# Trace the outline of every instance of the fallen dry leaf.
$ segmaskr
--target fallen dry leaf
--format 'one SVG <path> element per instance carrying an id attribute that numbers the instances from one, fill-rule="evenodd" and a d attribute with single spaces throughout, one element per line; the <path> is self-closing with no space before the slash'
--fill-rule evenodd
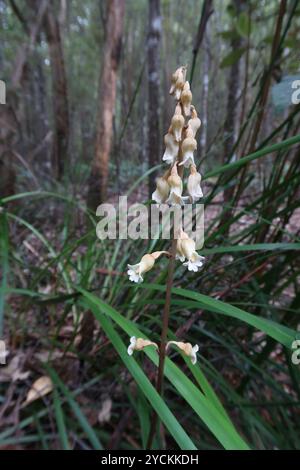
<path id="1" fill-rule="evenodd" d="M 36 400 L 44 396 L 49 393 L 53 390 L 53 384 L 49 376 L 42 376 L 34 382 L 31 388 L 28 393 L 25 401 L 22 406 L 23 407 Z"/>

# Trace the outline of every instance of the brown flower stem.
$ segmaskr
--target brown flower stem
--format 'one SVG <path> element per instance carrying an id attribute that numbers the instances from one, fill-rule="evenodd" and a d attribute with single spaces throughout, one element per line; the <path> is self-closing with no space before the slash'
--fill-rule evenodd
<path id="1" fill-rule="evenodd" d="M 168 274 L 166 288 L 166 295 L 164 308 L 162 322 L 162 328 L 159 349 L 159 361 L 156 384 L 156 389 L 161 398 L 163 395 L 163 390 L 164 368 L 166 352 L 166 344 L 169 321 L 170 314 L 171 294 L 173 283 L 177 242 L 177 233 L 175 233 L 175 220 L 174 222 L 173 235 L 170 252 L 170 257 L 168 267 Z M 158 418 L 157 413 L 154 413 L 152 419 L 151 426 L 147 443 L 147 449 L 151 449 L 157 426 Z M 179 145 L 178 158 L 178 164 L 182 161 L 182 138 Z M 182 165 L 178 167 L 178 174 L 182 179 L 184 168 Z"/>
<path id="2" fill-rule="evenodd" d="M 170 258 L 168 268 L 168 274 L 166 288 L 166 296 L 162 322 L 162 328 L 159 349 L 159 361 L 156 385 L 156 389 L 160 396 L 164 395 L 163 394 L 163 388 L 164 368 L 166 352 L 166 344 L 169 320 L 170 312 L 171 296 L 171 292 L 173 284 L 173 280 L 175 264 L 176 249 L 177 243 L 177 239 L 174 237 L 172 241 L 170 253 Z M 156 430 L 158 417 L 156 412 L 152 420 L 151 427 L 147 444 L 147 448 L 150 449 L 152 445 L 154 436 Z"/>

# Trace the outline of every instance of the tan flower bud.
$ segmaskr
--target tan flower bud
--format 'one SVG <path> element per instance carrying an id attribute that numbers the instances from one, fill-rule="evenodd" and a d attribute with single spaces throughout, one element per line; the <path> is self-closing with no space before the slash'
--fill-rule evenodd
<path id="1" fill-rule="evenodd" d="M 166 346 L 166 351 L 167 351 L 170 345 L 174 345 L 178 347 L 185 355 L 191 358 L 191 360 L 192 364 L 196 364 L 197 360 L 197 358 L 196 354 L 199 350 L 199 346 L 198 345 L 192 346 L 191 343 L 180 342 L 174 341 L 169 341 Z"/>
<path id="2" fill-rule="evenodd" d="M 168 183 L 171 188 L 181 188 L 182 190 L 182 181 L 179 175 L 178 174 L 177 165 L 175 164 L 172 168 L 170 176 L 168 178 Z"/>
<path id="3" fill-rule="evenodd" d="M 171 173 L 171 174 L 168 179 L 168 183 L 170 187 L 170 194 L 166 202 L 172 205 L 184 205 L 184 203 L 188 198 L 189 197 L 184 197 L 182 196 L 183 186 L 182 180 L 178 174 L 177 167 L 176 163 L 172 168 Z"/>
<path id="4" fill-rule="evenodd" d="M 176 140 L 172 132 L 171 126 L 168 132 L 164 137 L 164 141 L 166 148 L 162 159 L 168 164 L 173 165 L 177 159 L 179 147 L 179 143 Z"/>
<path id="5" fill-rule="evenodd" d="M 184 118 L 182 114 L 181 107 L 180 105 L 177 105 L 175 109 L 175 113 L 171 121 L 171 128 L 176 142 L 180 142 L 182 137 L 182 132 L 185 122 Z"/>
<path id="6" fill-rule="evenodd" d="M 175 95 L 176 100 L 179 100 L 182 90 L 183 89 L 186 77 L 186 72 L 187 68 L 184 66 L 178 68 L 172 76 L 171 81 L 170 95 Z"/>
<path id="7" fill-rule="evenodd" d="M 168 177 L 170 173 L 166 171 L 165 175 L 156 179 L 156 189 L 152 194 L 152 200 L 153 200 L 159 204 L 166 202 L 167 199 L 169 195 L 170 189 L 169 185 L 167 181 Z"/>
<path id="8" fill-rule="evenodd" d="M 188 192 L 192 200 L 192 202 L 195 202 L 200 199 L 203 195 L 200 184 L 201 182 L 201 177 L 200 173 L 198 173 L 195 165 L 191 165 L 190 170 L 190 177 L 189 175 L 187 186 Z"/>
<path id="9" fill-rule="evenodd" d="M 191 118 L 188 122 L 188 130 L 189 128 L 192 132 L 192 137 L 195 137 L 197 132 L 201 125 L 201 120 L 198 118 L 196 110 L 194 106 L 191 106 Z"/>
<path id="10" fill-rule="evenodd" d="M 183 161 L 178 165 L 185 165 L 183 166 L 188 167 L 192 164 L 194 164 L 194 160 L 193 153 L 197 148 L 197 144 L 196 140 L 192 137 L 187 137 L 183 140 L 182 145 L 182 149 Z"/>
<path id="11" fill-rule="evenodd" d="M 192 91 L 191 93 L 190 88 L 190 86 L 188 81 L 186 81 L 183 88 L 180 99 L 183 109 L 184 114 L 185 116 L 189 116 L 191 113 Z"/>

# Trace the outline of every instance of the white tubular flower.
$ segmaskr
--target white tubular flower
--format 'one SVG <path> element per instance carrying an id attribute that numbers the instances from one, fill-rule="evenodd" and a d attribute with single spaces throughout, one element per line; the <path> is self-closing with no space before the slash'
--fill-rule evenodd
<path id="1" fill-rule="evenodd" d="M 176 105 L 175 112 L 173 118 L 172 116 L 171 125 L 171 129 L 174 136 L 176 142 L 180 142 L 182 137 L 182 132 L 185 122 L 184 118 L 182 114 L 181 107 L 180 105 Z"/>
<path id="2" fill-rule="evenodd" d="M 183 109 L 184 114 L 185 116 L 189 116 L 191 114 L 191 110 L 192 94 L 190 90 L 190 85 L 188 81 L 186 81 L 183 88 L 180 99 Z"/>
<path id="3" fill-rule="evenodd" d="M 170 191 L 170 188 L 168 183 L 167 180 L 170 173 L 166 172 L 163 176 L 156 179 L 156 189 L 152 194 L 152 200 L 153 200 L 159 204 L 164 203 L 167 199 L 169 195 Z"/>
<path id="4" fill-rule="evenodd" d="M 186 76 L 186 72 L 187 68 L 185 66 L 181 66 L 176 70 L 172 76 L 171 81 L 171 87 L 169 92 L 171 95 L 175 95 L 176 100 L 179 100 L 180 98 L 181 93 L 185 83 Z"/>
<path id="5" fill-rule="evenodd" d="M 162 160 L 166 162 L 168 164 L 173 165 L 177 159 L 179 147 L 179 144 L 172 133 L 172 128 L 171 126 L 168 132 L 164 137 L 164 142 L 166 147 Z M 180 134 L 181 136 L 181 131 Z"/>
<path id="6" fill-rule="evenodd" d="M 127 350 L 129 356 L 130 355 L 131 356 L 133 354 L 134 350 L 140 351 L 144 349 L 145 347 L 149 346 L 153 346 L 157 349 L 158 349 L 158 345 L 156 343 L 149 341 L 151 340 L 146 340 L 142 338 L 137 338 L 134 336 L 130 338 L 130 343 Z"/>
<path id="7" fill-rule="evenodd" d="M 150 254 L 147 254 L 142 257 L 140 262 L 134 265 L 130 265 L 130 264 L 127 265 L 128 269 L 127 273 L 129 277 L 129 280 L 136 283 L 140 283 L 144 281 L 142 275 L 150 270 L 151 270 L 154 265 L 156 259 L 157 259 L 163 254 L 169 255 L 170 254 L 166 251 L 158 251 Z"/>
<path id="8" fill-rule="evenodd" d="M 184 165 L 185 167 L 189 167 L 190 165 L 194 165 L 194 158 L 193 153 L 197 148 L 197 144 L 196 140 L 192 137 L 188 136 L 183 140 L 182 145 L 182 149 L 183 159 L 181 163 L 178 165 Z"/>
<path id="9" fill-rule="evenodd" d="M 201 177 L 200 173 L 198 173 L 195 165 L 191 165 L 190 170 L 190 175 L 188 179 L 187 186 L 188 192 L 192 200 L 192 202 L 196 202 L 198 200 L 203 197 L 203 195 L 200 184 L 201 182 Z"/>
<path id="10" fill-rule="evenodd" d="M 203 262 L 205 258 L 197 253 L 195 249 L 195 241 L 188 236 L 182 229 L 180 235 L 177 241 L 177 250 L 180 257 L 181 255 L 181 260 L 187 259 L 188 260 L 182 264 L 185 266 L 187 266 L 189 271 L 198 272 L 199 268 L 203 267 Z"/>
<path id="11" fill-rule="evenodd" d="M 192 136 L 195 138 L 197 132 L 201 125 L 201 120 L 198 118 L 196 109 L 195 108 L 192 104 L 191 107 L 191 119 L 189 119 L 188 124 L 188 129 L 191 129 Z"/>
<path id="12" fill-rule="evenodd" d="M 168 183 L 170 187 L 170 194 L 166 202 L 173 205 L 184 205 L 184 203 L 187 198 L 182 197 L 183 185 L 182 181 L 178 173 L 177 169 L 177 165 L 176 164 L 172 167 L 171 174 L 168 179 Z"/>
<path id="13" fill-rule="evenodd" d="M 197 354 L 195 354 L 199 351 L 199 347 L 198 345 L 192 346 L 191 343 L 180 342 L 174 341 L 169 341 L 166 346 L 166 351 L 168 350 L 169 346 L 173 344 L 179 348 L 185 355 L 191 358 L 191 361 L 193 365 L 195 365 L 197 361 Z"/>

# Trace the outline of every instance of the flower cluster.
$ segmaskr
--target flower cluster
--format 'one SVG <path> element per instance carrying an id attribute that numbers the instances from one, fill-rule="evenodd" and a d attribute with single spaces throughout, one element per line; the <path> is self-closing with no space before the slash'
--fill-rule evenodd
<path id="1" fill-rule="evenodd" d="M 169 165 L 169 169 L 161 176 L 156 179 L 156 189 L 152 195 L 152 200 L 159 204 L 165 203 L 170 205 L 183 206 L 186 202 L 194 203 L 203 197 L 201 186 L 201 176 L 197 169 L 194 159 L 194 153 L 197 148 L 196 134 L 201 125 L 196 109 L 192 104 L 192 94 L 189 83 L 186 79 L 186 67 L 184 66 L 178 68 L 172 76 L 171 83 L 170 94 L 173 95 L 176 101 L 175 111 L 169 128 L 167 133 L 164 137 L 165 149 L 162 159 L 165 163 Z M 188 270 L 196 272 L 202 267 L 204 258 L 195 251 L 195 243 L 182 229 L 177 239 L 177 257 Z M 130 281 L 138 283 L 143 282 L 143 274 L 150 270 L 154 265 L 155 261 L 162 253 L 169 254 L 166 252 L 155 252 L 143 256 L 139 263 L 132 265 L 128 265 L 128 273 Z M 183 174 L 183 168 L 189 168 L 189 175 L 187 181 L 187 189 L 188 195 L 184 196 L 183 191 L 184 186 L 181 174 Z"/>
<path id="2" fill-rule="evenodd" d="M 166 351 L 168 351 L 170 345 L 175 345 L 185 355 L 190 358 L 193 365 L 197 363 L 197 357 L 196 353 L 200 350 L 198 345 L 193 346 L 189 343 L 173 341 L 169 341 L 166 345 Z M 137 338 L 133 335 L 130 339 L 130 343 L 128 347 L 127 351 L 130 356 L 132 355 L 134 351 L 141 351 L 145 348 L 149 346 L 153 346 L 158 351 L 158 346 L 156 343 L 146 339 L 141 338 Z"/>
<path id="3" fill-rule="evenodd" d="M 179 67 L 172 76 L 170 94 L 174 96 L 176 103 L 175 110 L 167 133 L 164 137 L 165 149 L 162 159 L 169 167 L 167 171 L 156 180 L 156 188 L 152 195 L 152 200 L 159 204 L 167 204 L 181 207 L 188 202 L 193 204 L 203 197 L 201 186 L 201 176 L 197 169 L 194 159 L 194 153 L 197 148 L 196 133 L 202 124 L 192 103 L 192 94 L 189 83 L 186 79 L 186 67 Z M 148 347 L 153 347 L 158 351 L 161 362 L 171 346 L 175 346 L 195 364 L 197 360 L 198 345 L 179 341 L 161 342 L 160 349 L 156 343 L 149 340 L 132 336 L 127 351 L 130 356 L 136 351 L 141 351 Z M 189 271 L 197 272 L 203 265 L 204 257 L 199 255 L 196 250 L 195 243 L 181 228 L 174 233 L 174 246 L 176 240 L 176 259 L 181 261 Z M 157 251 L 145 254 L 137 264 L 132 265 L 128 264 L 128 274 L 130 281 L 137 283 L 143 282 L 143 275 L 153 268 L 156 260 L 162 255 L 171 256 L 168 251 Z M 189 175 L 187 179 L 187 195 L 183 195 L 184 188 L 183 179 L 185 169 L 189 169 Z"/>

